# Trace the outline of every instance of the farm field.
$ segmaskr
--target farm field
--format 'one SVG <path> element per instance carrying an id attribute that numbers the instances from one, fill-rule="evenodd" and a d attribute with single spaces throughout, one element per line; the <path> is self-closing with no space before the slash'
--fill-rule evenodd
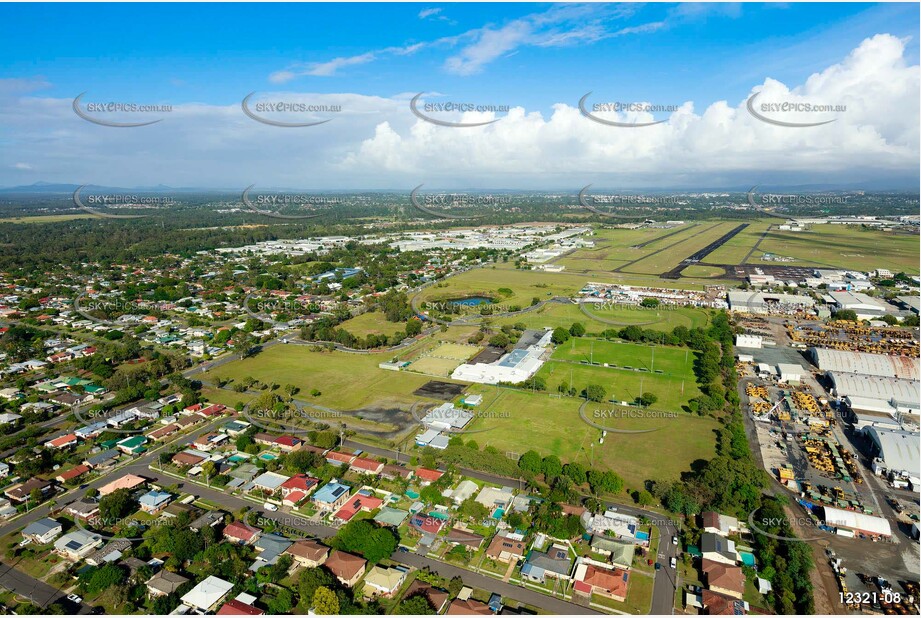
<path id="1" fill-rule="evenodd" d="M 0 223 L 29 224 L 38 224 L 53 223 L 85 219 L 98 218 L 94 215 L 86 213 L 84 214 L 48 215 L 13 217 L 0 219 Z"/>
<path id="2" fill-rule="evenodd" d="M 470 390 L 484 395 L 484 402 L 480 410 L 486 413 L 477 418 L 470 429 L 484 430 L 470 435 L 481 447 L 492 445 L 504 453 L 519 455 L 532 448 L 542 455 L 556 454 L 564 462 L 576 461 L 585 465 L 615 471 L 625 479 L 627 488 L 638 488 L 646 480 L 676 480 L 695 460 L 712 458 L 718 421 L 679 412 L 677 418 L 629 418 L 605 421 L 622 429 L 657 429 L 652 432 L 640 434 L 617 434 L 609 432 L 603 444 L 599 444 L 600 431 L 584 423 L 579 416 L 580 399 L 475 384 Z M 602 408 L 604 404 L 589 404 Z"/>
<path id="3" fill-rule="evenodd" d="M 343 322 L 338 326 L 358 337 L 364 337 L 370 334 L 379 335 L 383 334 L 389 336 L 401 331 L 405 331 L 405 324 L 401 323 L 396 323 L 387 321 L 383 313 L 379 311 L 373 311 L 364 313 Z"/>
<path id="4" fill-rule="evenodd" d="M 795 258 L 791 265 L 805 265 L 826 268 L 839 268 L 866 271 L 884 267 L 894 272 L 918 273 L 918 237 L 909 234 L 888 232 L 845 225 L 811 225 L 807 230 L 800 232 L 770 231 L 748 263 L 754 264 L 777 263 L 765 262 L 760 259 L 765 251 L 780 256 Z"/>

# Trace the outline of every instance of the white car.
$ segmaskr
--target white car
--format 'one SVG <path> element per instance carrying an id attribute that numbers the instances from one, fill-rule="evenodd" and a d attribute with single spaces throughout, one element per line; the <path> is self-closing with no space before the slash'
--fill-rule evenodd
<path id="1" fill-rule="evenodd" d="M 68 600 L 78 604 L 82 603 L 83 598 L 75 594 L 68 594 L 66 598 Z"/>
<path id="2" fill-rule="evenodd" d="M 278 511 L 278 507 L 272 503 L 266 502 L 263 506 L 266 510 L 271 511 L 273 512 Z"/>
<path id="3" fill-rule="evenodd" d="M 678 545 L 678 538 L 677 536 L 673 536 L 672 539 L 672 544 L 676 546 Z"/>
<path id="4" fill-rule="evenodd" d="M 670 565 L 673 569 L 677 567 L 677 561 L 676 557 L 672 557 L 670 560 Z"/>

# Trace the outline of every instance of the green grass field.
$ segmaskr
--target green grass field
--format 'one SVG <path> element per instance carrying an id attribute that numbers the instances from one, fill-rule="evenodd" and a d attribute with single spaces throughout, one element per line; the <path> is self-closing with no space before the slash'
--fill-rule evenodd
<path id="1" fill-rule="evenodd" d="M 405 331 L 405 324 L 390 322 L 386 320 L 383 313 L 378 311 L 367 312 L 341 323 L 339 327 L 343 328 L 352 334 L 358 337 L 364 337 L 370 334 L 379 335 L 383 334 L 390 336 L 401 331 Z"/>
<path id="2" fill-rule="evenodd" d="M 587 304 L 586 309 L 591 316 L 596 316 L 600 320 L 593 321 L 580 311 L 587 329 L 591 331 L 635 325 L 654 330 L 668 331 L 680 325 L 690 328 L 706 326 L 709 322 L 709 315 L 706 310 L 690 307 L 685 307 L 669 310 L 661 308 L 657 309 L 648 309 L 620 306 L 605 305 L 603 308 Z M 595 328 L 596 324 L 602 326 Z"/>
<path id="3" fill-rule="evenodd" d="M 484 395 L 484 404 L 478 409 L 486 413 L 475 420 L 470 429 L 488 429 L 469 436 L 481 446 L 492 445 L 504 453 L 515 455 L 532 448 L 542 455 L 556 454 L 563 462 L 577 461 L 587 466 L 614 470 L 624 478 L 628 488 L 638 488 L 646 480 L 662 480 L 677 479 L 695 460 L 712 458 L 718 424 L 715 420 L 679 413 L 676 418 L 628 418 L 605 422 L 623 429 L 657 429 L 653 432 L 640 434 L 608 434 L 603 444 L 599 444 L 600 431 L 584 423 L 579 416 L 580 399 L 475 384 L 470 390 Z"/>
<path id="4" fill-rule="evenodd" d="M 205 378 L 210 380 L 219 377 L 241 380 L 250 376 L 264 383 L 292 384 L 300 388 L 302 398 L 314 388 L 321 391 L 321 396 L 309 397 L 310 402 L 344 411 L 349 411 L 367 407 L 408 405 L 422 400 L 412 393 L 428 381 L 429 377 L 408 372 L 398 372 L 380 369 L 377 364 L 391 359 L 387 356 L 379 354 L 353 354 L 341 352 L 318 352 L 307 346 L 278 345 L 269 348 L 254 357 L 229 363 L 205 374 Z"/>
<path id="5" fill-rule="evenodd" d="M 770 231 L 748 263 L 765 264 L 760 258 L 765 251 L 776 255 L 795 258 L 791 265 L 803 265 L 830 268 L 841 268 L 867 271 L 882 268 L 914 274 L 918 274 L 918 237 L 910 234 L 889 232 L 846 225 L 813 225 L 803 232 Z"/>
<path id="6" fill-rule="evenodd" d="M 0 223 L 31 224 L 38 224 L 53 223 L 76 220 L 94 218 L 99 218 L 94 215 L 87 213 L 79 214 L 55 215 L 44 215 L 21 217 L 13 217 L 0 219 Z"/>
<path id="7" fill-rule="evenodd" d="M 449 278 L 422 291 L 418 298 L 424 301 L 442 301 L 471 296 L 484 295 L 495 296 L 504 305 L 518 305 L 523 308 L 531 305 L 532 297 L 542 300 L 557 296 L 568 296 L 574 294 L 584 286 L 586 279 L 581 275 L 562 273 L 550 273 L 534 270 L 520 270 L 509 264 L 500 264 L 492 267 L 474 269 Z M 503 296 L 498 291 L 500 287 L 512 290 L 512 296 Z"/>
<path id="8" fill-rule="evenodd" d="M 666 249 L 658 253 L 652 254 L 624 269 L 629 273 L 659 274 L 665 272 L 676 266 L 689 255 L 701 249 L 725 234 L 739 224 L 735 222 L 705 222 L 694 228 L 690 234 L 670 237 L 661 242 Z M 654 245 L 646 248 L 662 248 Z"/>
<path id="9" fill-rule="evenodd" d="M 557 347 L 551 359 L 559 361 L 606 363 L 620 367 L 644 368 L 650 371 L 661 370 L 668 375 L 677 376 L 690 380 L 694 380 L 693 368 L 694 352 L 686 348 L 680 347 L 660 346 L 582 338 L 575 338 Z"/>

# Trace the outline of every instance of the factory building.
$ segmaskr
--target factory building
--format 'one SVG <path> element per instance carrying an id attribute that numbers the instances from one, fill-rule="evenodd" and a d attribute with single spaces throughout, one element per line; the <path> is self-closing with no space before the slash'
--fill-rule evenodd
<path id="1" fill-rule="evenodd" d="M 873 442 L 877 455 L 884 463 L 887 470 L 909 476 L 916 476 L 921 468 L 921 442 L 917 433 L 896 429 L 889 429 L 878 426 L 870 426 L 863 429 L 863 433 Z"/>
<path id="2" fill-rule="evenodd" d="M 827 506 L 823 508 L 826 525 L 837 529 L 838 533 L 846 532 L 871 536 L 888 537 L 893 536 L 889 521 L 884 518 L 853 511 L 840 509 Z"/>
<path id="3" fill-rule="evenodd" d="M 915 380 L 919 374 L 921 366 L 916 358 L 849 351 L 813 347 L 808 350 L 812 361 L 820 370 L 827 372 L 862 374 L 870 376 L 877 376 Z"/>
<path id="4" fill-rule="evenodd" d="M 836 291 L 829 294 L 834 300 L 835 311 L 846 310 L 853 310 L 859 319 L 871 320 L 880 318 L 885 315 L 895 313 L 895 309 L 880 301 L 866 294 L 852 291 Z"/>
<path id="5" fill-rule="evenodd" d="M 813 308 L 815 301 L 809 296 L 786 294 L 778 294 L 767 292 L 733 291 L 728 291 L 727 300 L 731 311 L 758 314 L 765 314 L 773 312 L 783 313 Z"/>

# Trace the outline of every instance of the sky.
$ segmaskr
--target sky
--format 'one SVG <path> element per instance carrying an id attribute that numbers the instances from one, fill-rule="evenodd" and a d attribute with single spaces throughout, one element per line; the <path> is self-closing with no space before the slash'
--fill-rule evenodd
<path id="1" fill-rule="evenodd" d="M 919 8 L 917 4 L 794 3 L 686 4 L 499 4 L 378 3 L 367 4 L 0 4 L 0 187 L 46 182 L 130 187 L 159 185 L 206 188 L 281 187 L 311 190 L 408 190 L 419 184 L 448 189 L 577 190 L 586 184 L 625 189 L 709 189 L 764 185 L 831 185 L 918 190 L 919 179 Z M 170 106 L 153 112 L 103 111 L 110 104 Z M 472 111 L 445 111 L 434 104 L 471 105 Z M 267 103 L 301 106 L 297 111 L 277 113 Z M 831 105 L 829 111 L 801 111 L 804 105 Z M 144 126 L 114 127 L 104 123 L 148 123 Z"/>

